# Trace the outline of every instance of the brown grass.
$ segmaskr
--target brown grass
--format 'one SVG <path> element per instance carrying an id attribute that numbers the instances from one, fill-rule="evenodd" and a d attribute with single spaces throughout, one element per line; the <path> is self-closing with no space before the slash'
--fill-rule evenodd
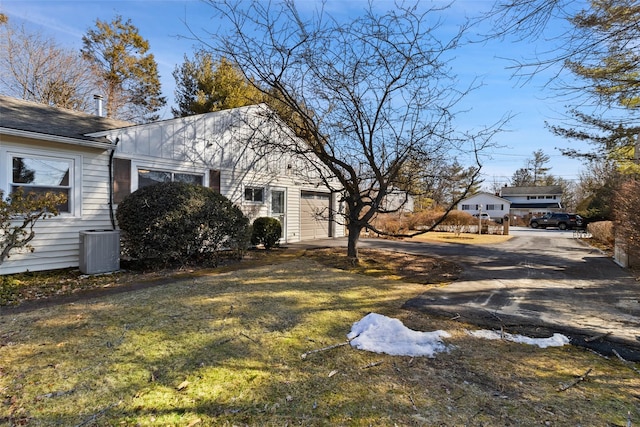
<path id="1" fill-rule="evenodd" d="M 457 235 L 451 232 L 429 232 L 424 234 L 415 236 L 410 240 L 423 241 L 428 241 L 452 243 L 471 244 L 494 244 L 503 242 L 508 240 L 513 237 L 509 235 L 488 234 L 464 233 Z"/>
<path id="2" fill-rule="evenodd" d="M 435 425 L 440 426 L 523 426 L 544 425 L 618 426 L 640 423 L 640 375 L 628 365 L 570 346 L 547 349 L 500 341 L 486 341 L 470 337 L 465 331 L 474 327 L 449 319 L 435 318 L 400 308 L 404 302 L 447 277 L 422 257 L 363 250 L 361 266 L 352 267 L 342 255 L 329 250 L 300 252 L 279 250 L 256 254 L 239 269 L 230 266 L 216 271 L 186 271 L 174 278 L 166 272 L 162 285 L 20 312 L 4 310 L 0 316 L 0 424 L 37 426 L 46 425 L 105 425 L 142 426 L 152 425 L 353 426 Z M 425 331 L 444 329 L 453 335 L 447 340 L 450 350 L 433 359 L 391 356 L 360 351 L 343 346 L 301 357 L 303 353 L 344 342 L 352 324 L 371 311 L 400 319 L 410 328 Z M 590 369 L 589 376 L 565 391 L 557 391 Z"/>

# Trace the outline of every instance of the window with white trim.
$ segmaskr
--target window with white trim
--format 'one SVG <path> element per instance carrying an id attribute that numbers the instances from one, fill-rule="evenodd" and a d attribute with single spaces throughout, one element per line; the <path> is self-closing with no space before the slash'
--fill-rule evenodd
<path id="1" fill-rule="evenodd" d="M 244 194 L 244 200 L 249 202 L 260 203 L 264 202 L 264 187 L 245 187 Z"/>
<path id="2" fill-rule="evenodd" d="M 74 205 L 72 182 L 73 184 L 74 159 L 59 157 L 24 154 L 11 154 L 12 173 L 10 179 L 10 191 L 12 192 L 21 187 L 27 193 L 44 194 L 50 192 L 63 194 L 67 197 L 67 201 L 63 204 L 59 205 L 58 208 L 61 213 L 71 213 Z"/>
<path id="3" fill-rule="evenodd" d="M 463 212 L 465 210 L 471 210 L 471 206 L 468 204 L 462 204 L 462 208 Z"/>
<path id="4" fill-rule="evenodd" d="M 142 188 L 154 184 L 166 182 L 182 182 L 200 185 L 203 185 L 203 175 L 185 173 L 181 172 L 172 172 L 159 170 L 155 170 L 143 168 L 138 168 L 138 188 Z"/>

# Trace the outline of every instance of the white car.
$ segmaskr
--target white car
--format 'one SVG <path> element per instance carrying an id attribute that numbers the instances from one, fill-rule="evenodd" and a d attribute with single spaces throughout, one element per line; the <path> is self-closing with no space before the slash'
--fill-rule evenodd
<path id="1" fill-rule="evenodd" d="M 491 219 L 491 218 L 488 213 L 484 212 L 486 213 L 474 214 L 473 217 L 478 218 L 482 220 L 486 220 L 490 221 Z"/>

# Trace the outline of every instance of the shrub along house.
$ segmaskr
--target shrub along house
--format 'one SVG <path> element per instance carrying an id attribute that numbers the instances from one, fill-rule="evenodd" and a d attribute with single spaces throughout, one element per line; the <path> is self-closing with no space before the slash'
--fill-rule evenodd
<path id="1" fill-rule="evenodd" d="M 0 267 L 0 274 L 53 269 L 79 266 L 81 257 L 80 233 L 86 230 L 116 229 L 114 212 L 119 201 L 138 188 L 161 181 L 183 181 L 211 187 L 236 203 L 251 220 L 261 216 L 277 217 L 283 224 L 283 242 L 342 236 L 345 230 L 335 221 L 334 212 L 339 209 L 336 194 L 330 193 L 323 187 L 316 171 L 301 159 L 263 147 L 263 139 L 283 137 L 274 126 L 260 122 L 258 110 L 264 106 L 254 106 L 138 125 L 0 96 L 0 189 L 7 194 L 19 185 L 28 189 L 61 191 L 69 196 L 61 215 L 36 223 L 33 253 L 14 252 Z M 34 170 L 33 179 L 25 183 L 13 172 L 19 164 Z"/>

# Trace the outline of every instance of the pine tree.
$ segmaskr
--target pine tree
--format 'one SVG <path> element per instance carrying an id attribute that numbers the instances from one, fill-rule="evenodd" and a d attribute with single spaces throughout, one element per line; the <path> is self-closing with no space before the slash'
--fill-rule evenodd
<path id="1" fill-rule="evenodd" d="M 138 122 L 149 122 L 159 119 L 158 111 L 166 104 L 165 98 L 161 96 L 161 87 L 157 65 L 153 55 L 149 52 L 149 43 L 139 33 L 138 28 L 133 25 L 130 19 L 124 22 L 122 16 L 117 16 L 112 22 L 96 20 L 96 29 L 89 30 L 83 38 L 82 56 L 92 64 L 96 77 L 98 86 L 103 89 L 106 100 L 106 117 Z"/>
<path id="2" fill-rule="evenodd" d="M 185 56 L 185 62 L 174 70 L 173 75 L 176 81 L 176 101 L 179 108 L 172 108 L 173 117 L 183 117 L 191 115 L 234 108 L 258 103 L 263 101 L 265 97 L 251 82 L 247 80 L 240 70 L 226 58 L 222 57 L 216 62 L 213 58 L 211 53 L 203 51 L 197 51 L 192 61 Z"/>

